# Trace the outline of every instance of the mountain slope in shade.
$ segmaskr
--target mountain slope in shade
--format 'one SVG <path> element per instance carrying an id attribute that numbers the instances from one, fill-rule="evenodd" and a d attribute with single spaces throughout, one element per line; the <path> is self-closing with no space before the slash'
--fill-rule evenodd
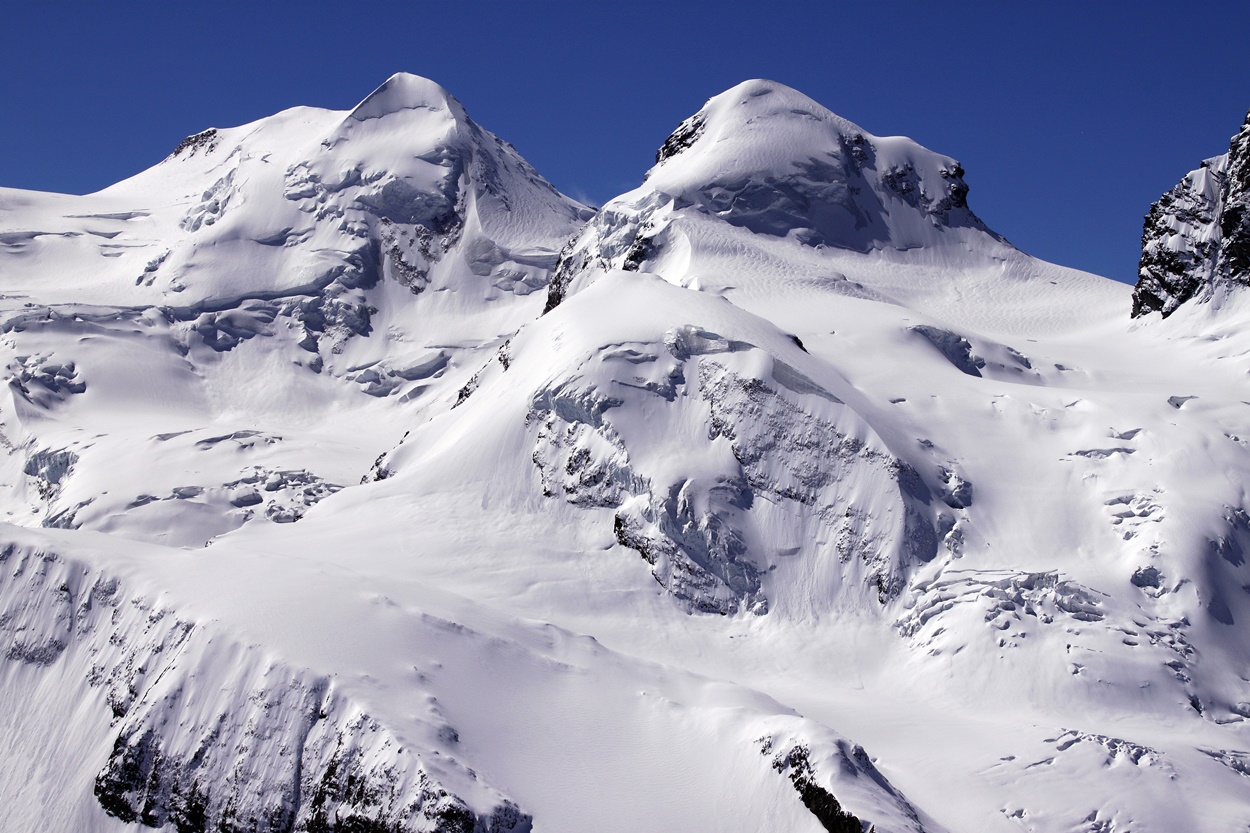
<path id="1" fill-rule="evenodd" d="M 0 724 L 0 830 L 531 830 L 1222 831 L 1250 826 L 1244 795 L 1250 764 L 1250 600 L 1246 337 L 1234 295 L 1219 316 L 1132 320 L 1130 288 L 1023 255 L 971 213 L 961 166 L 906 139 L 875 137 L 784 85 L 751 80 L 716 97 L 672 133 L 640 186 L 591 213 L 561 195 L 431 81 L 399 74 L 347 114 L 299 108 L 245 127 L 198 133 L 152 170 L 86 198 L 0 190 L 0 305 L 10 398 L 1 407 L 0 689 L 10 707 Z"/>

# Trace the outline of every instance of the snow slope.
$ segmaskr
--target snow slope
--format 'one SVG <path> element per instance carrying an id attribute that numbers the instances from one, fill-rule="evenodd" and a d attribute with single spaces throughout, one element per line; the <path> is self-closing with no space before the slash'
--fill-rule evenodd
<path id="1" fill-rule="evenodd" d="M 714 98 L 666 141 L 644 183 L 594 214 L 561 196 L 432 82 L 399 74 L 347 114 L 299 108 L 245 127 L 199 133 L 154 169 L 86 198 L 0 190 L 4 335 L 11 401 L 0 408 L 5 454 L 0 603 L 3 830 L 448 830 L 1225 831 L 1250 826 L 1250 648 L 1247 340 L 1235 291 L 1217 315 L 1183 306 L 1166 320 L 1130 317 L 1130 288 L 1028 257 L 988 229 L 970 210 L 961 166 L 906 139 L 875 137 L 782 84 L 751 80 Z"/>

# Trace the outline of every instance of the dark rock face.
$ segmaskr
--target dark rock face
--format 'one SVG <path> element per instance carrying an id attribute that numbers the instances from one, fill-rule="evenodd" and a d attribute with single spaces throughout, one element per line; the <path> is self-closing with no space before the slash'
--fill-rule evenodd
<path id="1" fill-rule="evenodd" d="M 799 745 L 794 747 L 787 752 L 776 756 L 772 762 L 773 769 L 788 776 L 805 807 L 815 816 L 825 830 L 831 833 L 861 833 L 863 829 L 860 819 L 843 809 L 837 798 L 819 783 L 810 760 L 808 747 Z"/>
<path id="2" fill-rule="evenodd" d="M 1200 289 L 1211 285 L 1220 245 L 1216 220 L 1219 216 L 1224 188 L 1226 156 L 1205 160 L 1199 169 L 1188 174 L 1181 182 L 1152 205 L 1144 223 L 1138 285 L 1134 289 L 1132 315 L 1137 317 L 1156 311 L 1167 317 L 1183 303 L 1198 294 Z"/>
<path id="3" fill-rule="evenodd" d="M 705 124 L 704 120 L 700 114 L 695 114 L 682 122 L 666 140 L 656 153 L 656 163 L 658 164 L 690 147 L 702 134 Z"/>
<path id="4" fill-rule="evenodd" d="M 188 156 L 193 156 L 198 151 L 205 148 L 210 152 L 216 147 L 218 132 L 216 128 L 210 128 L 199 133 L 189 136 L 182 140 L 171 154 L 171 159 L 188 151 Z"/>
<path id="5" fill-rule="evenodd" d="M 1144 221 L 1138 283 L 1133 294 L 1133 318 L 1159 311 L 1165 318 L 1191 298 L 1207 298 L 1216 285 L 1250 285 L 1250 113 L 1239 134 L 1232 139 L 1228 154 L 1206 160 L 1152 206 Z"/>
<path id="6" fill-rule="evenodd" d="M 1226 197 L 1220 222 L 1220 229 L 1223 241 L 1216 267 L 1217 275 L 1238 279 L 1242 283 L 1250 282 L 1250 113 L 1248 113 L 1239 134 L 1231 140 L 1225 181 L 1227 188 Z"/>

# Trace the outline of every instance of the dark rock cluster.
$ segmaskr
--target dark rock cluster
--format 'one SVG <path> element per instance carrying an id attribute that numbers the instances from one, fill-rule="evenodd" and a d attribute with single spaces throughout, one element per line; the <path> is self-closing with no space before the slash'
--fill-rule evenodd
<path id="1" fill-rule="evenodd" d="M 1138 281 L 1133 296 L 1133 318 L 1159 311 L 1165 318 L 1191 298 L 1208 298 L 1216 286 L 1250 285 L 1250 113 L 1239 132 L 1232 140 L 1227 154 L 1206 160 L 1152 206 L 1145 218 Z"/>

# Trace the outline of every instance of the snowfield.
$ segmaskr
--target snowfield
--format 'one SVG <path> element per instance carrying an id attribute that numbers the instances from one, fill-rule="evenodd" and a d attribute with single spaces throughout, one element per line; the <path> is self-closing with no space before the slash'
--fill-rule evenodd
<path id="1" fill-rule="evenodd" d="M 1028 257 L 970 211 L 962 166 L 903 137 L 876 137 L 782 84 L 751 80 L 719 95 L 674 131 L 639 187 L 595 211 L 563 196 L 433 82 L 400 73 L 347 113 L 300 107 L 243 127 L 205 130 L 138 177 L 83 197 L 0 189 L 0 350 L 10 393 L 0 405 L 0 831 L 345 831 L 1015 831 L 1103 833 L 1247 830 L 1250 816 L 1250 301 L 1236 284 L 1234 236 L 1186 214 L 1161 218 L 1153 249 L 1225 245 L 1211 290 L 1162 297 L 1190 279 L 1156 278 L 1144 316 L 1128 286 Z M 1213 177 L 1238 167 L 1236 153 L 1188 182 L 1209 205 L 1238 204 Z"/>

